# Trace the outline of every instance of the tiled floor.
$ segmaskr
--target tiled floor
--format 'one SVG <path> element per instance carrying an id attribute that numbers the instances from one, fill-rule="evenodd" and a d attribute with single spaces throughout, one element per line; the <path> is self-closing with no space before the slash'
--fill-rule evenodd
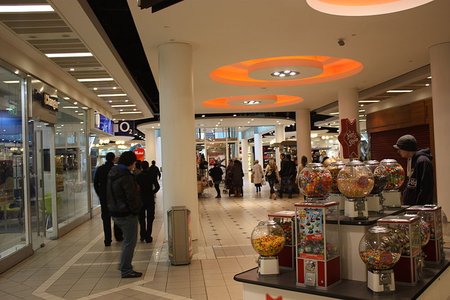
<path id="1" fill-rule="evenodd" d="M 138 243 L 133 263 L 135 269 L 144 272 L 144 277 L 137 279 L 121 279 L 117 269 L 120 252 L 120 244 L 115 242 L 108 248 L 103 247 L 103 236 L 100 216 L 97 216 L 56 241 L 49 241 L 45 247 L 38 250 L 34 255 L 10 270 L 0 275 L 0 299 L 102 299 L 106 300 L 131 299 L 207 299 L 211 300 L 242 299 L 242 285 L 232 279 L 235 274 L 256 266 L 256 255 L 250 244 L 250 233 L 260 220 L 267 220 L 267 213 L 284 210 L 293 210 L 293 205 L 298 199 L 286 199 L 270 200 L 267 186 L 263 188 L 261 195 L 256 195 L 253 187 L 249 182 L 245 189 L 244 198 L 229 198 L 225 193 L 220 200 L 214 198 L 215 194 L 214 189 L 207 189 L 199 199 L 199 209 L 201 230 L 200 239 L 194 242 L 195 254 L 191 264 L 184 266 L 172 266 L 168 260 L 167 243 L 164 239 L 164 230 L 162 226 L 161 209 L 157 213 L 154 229 L 154 242 L 150 244 Z M 444 227 L 446 241 L 450 241 L 449 229 L 447 223 Z M 158 194 L 157 207 L 161 208 L 162 195 Z"/>

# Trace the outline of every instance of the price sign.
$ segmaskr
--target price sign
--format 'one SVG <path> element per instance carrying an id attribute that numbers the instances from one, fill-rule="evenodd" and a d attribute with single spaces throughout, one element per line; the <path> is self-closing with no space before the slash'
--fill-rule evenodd
<path id="1" fill-rule="evenodd" d="M 358 148 L 359 150 L 360 136 L 358 132 L 356 124 L 357 120 L 354 119 L 351 121 L 347 118 L 344 119 L 341 119 L 341 126 L 340 133 L 338 139 L 342 147 L 343 155 L 344 158 L 355 158 L 359 157 L 359 153 Z"/>

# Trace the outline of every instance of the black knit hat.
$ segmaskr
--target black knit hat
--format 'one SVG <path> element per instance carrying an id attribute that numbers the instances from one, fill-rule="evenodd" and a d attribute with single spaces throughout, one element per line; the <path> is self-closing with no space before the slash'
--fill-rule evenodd
<path id="1" fill-rule="evenodd" d="M 393 147 L 400 150 L 409 151 L 417 151 L 417 142 L 414 136 L 410 135 L 402 135 L 397 141 L 395 145 L 393 145 Z"/>

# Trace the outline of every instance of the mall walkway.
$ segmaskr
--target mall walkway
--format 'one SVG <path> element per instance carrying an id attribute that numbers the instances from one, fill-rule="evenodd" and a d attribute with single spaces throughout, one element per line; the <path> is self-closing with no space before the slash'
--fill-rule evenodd
<path id="1" fill-rule="evenodd" d="M 259 221 L 267 219 L 267 213 L 284 210 L 293 210 L 293 204 L 299 199 L 289 199 L 269 200 L 269 186 L 264 186 L 261 195 L 256 195 L 252 184 L 248 183 L 244 190 L 244 198 L 229 198 L 225 193 L 220 200 L 214 198 L 215 194 L 214 188 L 207 188 L 199 199 L 199 208 L 201 231 L 199 240 L 194 242 L 196 253 L 191 264 L 186 266 L 172 266 L 168 260 L 167 243 L 164 239 L 161 205 L 162 195 L 158 192 L 157 201 L 157 211 L 152 244 L 138 243 L 133 263 L 135 269 L 145 273 L 141 279 L 121 279 L 118 264 L 121 244 L 114 241 L 111 247 L 104 248 L 101 220 L 99 215 L 56 241 L 49 241 L 45 247 L 38 250 L 34 255 L 10 270 L 0 275 L 0 300 L 21 299 L 103 299 L 107 300 L 130 299 L 211 299 L 215 300 L 242 299 L 242 285 L 233 280 L 233 275 L 256 266 L 256 254 L 250 245 L 250 234 Z"/>

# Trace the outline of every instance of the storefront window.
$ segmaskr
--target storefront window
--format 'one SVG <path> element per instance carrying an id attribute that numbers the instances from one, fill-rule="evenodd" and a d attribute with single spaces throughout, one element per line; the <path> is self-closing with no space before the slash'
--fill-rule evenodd
<path id="1" fill-rule="evenodd" d="M 26 245 L 24 214 L 24 194 L 23 185 L 24 171 L 23 173 L 22 119 L 21 90 L 23 79 L 11 72 L 1 67 L 0 68 L 0 259 L 18 250 Z"/>

